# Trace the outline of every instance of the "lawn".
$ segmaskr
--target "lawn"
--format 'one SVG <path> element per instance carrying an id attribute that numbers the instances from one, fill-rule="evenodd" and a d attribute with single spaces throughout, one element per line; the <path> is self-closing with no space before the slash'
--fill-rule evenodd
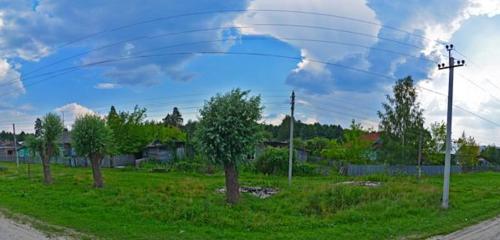
<path id="1" fill-rule="evenodd" d="M 34 166 L 35 175 L 29 180 L 24 169 L 17 171 L 14 165 L 1 163 L 9 169 L 0 173 L 0 208 L 12 213 L 20 213 L 50 224 L 71 228 L 83 233 L 105 239 L 399 239 L 418 239 L 437 234 L 446 233 L 500 214 L 500 173 L 480 173 L 456 175 L 452 176 L 451 195 L 451 208 L 447 211 L 440 210 L 441 181 L 439 177 L 425 178 L 419 181 L 412 177 L 397 177 L 377 176 L 358 178 L 350 178 L 338 176 L 322 177 L 296 177 L 292 188 L 287 187 L 287 177 L 274 177 L 243 173 L 240 180 L 243 186 L 271 186 L 280 188 L 279 194 L 267 199 L 260 199 L 244 193 L 238 206 L 229 206 L 224 203 L 224 196 L 215 191 L 225 183 L 221 173 L 210 176 L 198 174 L 174 172 L 164 173 L 151 173 L 146 170 L 122 169 L 104 169 L 106 185 L 104 189 L 96 190 L 91 187 L 91 169 L 78 169 L 53 166 L 55 184 L 49 187 L 42 184 L 40 166 Z M 337 184 L 349 180 L 369 180 L 382 182 L 381 186 L 375 188 Z"/>

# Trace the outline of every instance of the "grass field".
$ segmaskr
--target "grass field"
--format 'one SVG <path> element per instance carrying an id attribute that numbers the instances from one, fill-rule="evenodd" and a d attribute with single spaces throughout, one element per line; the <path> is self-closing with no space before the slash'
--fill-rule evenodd
<path id="1" fill-rule="evenodd" d="M 0 173 L 0 207 L 9 212 L 23 214 L 47 223 L 71 228 L 83 233 L 105 239 L 306 239 L 418 239 L 459 229 L 465 226 L 500 214 L 500 173 L 480 173 L 456 175 L 452 176 L 451 195 L 451 209 L 447 211 L 440 210 L 441 181 L 439 177 L 425 178 L 419 182 L 411 177 L 396 177 L 376 176 L 353 179 L 381 181 L 383 186 L 376 188 L 335 184 L 352 178 L 336 176 L 328 177 L 296 177 L 292 188 L 287 187 L 286 177 L 273 177 L 243 173 L 240 179 L 243 186 L 270 186 L 280 188 L 280 193 L 268 199 L 260 199 L 244 193 L 240 204 L 232 207 L 224 204 L 224 196 L 215 191 L 225 183 L 221 173 L 211 176 L 173 172 L 167 173 L 151 173 L 146 170 L 120 169 L 104 169 L 106 185 L 104 189 L 98 190 L 91 188 L 91 169 L 78 169 L 53 166 L 55 184 L 47 187 L 41 183 L 41 169 L 36 165 L 33 170 L 36 174 L 29 181 L 24 170 L 16 171 L 15 165 L 1 164 L 9 169 Z"/>

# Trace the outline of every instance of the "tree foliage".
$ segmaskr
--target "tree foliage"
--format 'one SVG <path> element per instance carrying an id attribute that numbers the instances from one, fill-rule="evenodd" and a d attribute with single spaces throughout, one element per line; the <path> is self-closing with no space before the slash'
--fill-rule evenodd
<path id="1" fill-rule="evenodd" d="M 319 137 L 331 139 L 338 139 L 342 137 L 342 127 L 339 125 L 330 125 L 317 123 L 311 124 L 306 124 L 299 120 L 295 120 L 294 125 L 294 137 L 300 138 L 306 140 L 313 139 L 311 138 Z M 280 141 L 285 141 L 289 140 L 290 128 L 290 116 L 286 115 L 279 126 L 263 124 L 264 128 L 267 132 L 271 133 L 272 139 Z"/>
<path id="2" fill-rule="evenodd" d="M 482 157 L 491 163 L 496 165 L 500 165 L 500 149 L 494 145 L 489 145 L 481 151 L 480 156 Z"/>
<path id="3" fill-rule="evenodd" d="M 417 101 L 417 92 L 411 77 L 407 77 L 397 81 L 393 89 L 393 96 L 387 95 L 387 102 L 383 104 L 383 112 L 379 111 L 378 113 L 380 120 L 379 128 L 382 133 L 381 137 L 383 146 L 379 154 L 380 160 L 393 164 L 415 164 L 417 160 L 419 139 L 423 126 L 424 121 L 423 116 L 423 111 Z"/>
<path id="4" fill-rule="evenodd" d="M 59 141 L 64 130 L 63 124 L 59 116 L 53 113 L 47 113 L 43 118 L 41 127 L 40 138 L 42 142 L 43 152 L 42 159 L 44 175 L 44 181 L 47 185 L 52 183 L 52 177 L 50 169 L 50 160 L 51 158 L 60 154 Z"/>
<path id="5" fill-rule="evenodd" d="M 140 154 L 145 146 L 153 141 L 157 140 L 163 143 L 168 143 L 172 141 L 186 141 L 186 134 L 182 132 L 179 128 L 165 125 L 151 121 L 145 121 L 146 115 L 146 109 L 136 106 L 132 112 L 117 112 L 115 108 L 112 106 L 107 117 L 107 123 L 109 127 L 113 132 L 112 136 L 113 142 L 112 149 L 115 149 L 115 154 Z"/>
<path id="6" fill-rule="evenodd" d="M 357 123 L 353 120 L 349 129 L 345 129 L 344 132 L 343 140 L 331 140 L 326 148 L 322 151 L 321 155 L 326 158 L 331 159 L 339 160 L 339 161 L 357 164 L 362 164 L 366 163 L 370 161 L 370 154 L 372 151 L 372 142 L 364 138 L 364 135 L 367 133 L 359 123 Z"/>
<path id="7" fill-rule="evenodd" d="M 480 148 L 473 137 L 465 135 L 465 132 L 463 132 L 461 137 L 456 141 L 458 149 L 457 148 L 456 155 L 456 159 L 459 164 L 465 167 L 473 167 L 477 165 L 479 160 L 478 158 L 480 154 Z"/>
<path id="8" fill-rule="evenodd" d="M 239 199 L 239 189 L 237 169 L 238 162 L 246 159 L 248 155 L 253 153 L 255 146 L 258 141 L 258 134 L 260 127 L 257 121 L 261 119 L 262 113 L 261 101 L 260 96 L 249 97 L 249 91 L 242 91 L 238 88 L 223 95 L 218 94 L 207 102 L 200 111 L 201 118 L 198 124 L 197 133 L 197 138 L 200 144 L 201 150 L 210 160 L 224 165 L 226 180 L 226 195 L 228 203 L 235 204 Z"/>
<path id="9" fill-rule="evenodd" d="M 183 120 L 182 116 L 177 107 L 174 107 L 172 112 L 171 114 L 167 114 L 165 118 L 163 119 L 163 123 L 167 126 L 180 128 L 183 124 Z"/>
<path id="10" fill-rule="evenodd" d="M 77 155 L 91 159 L 94 179 L 94 186 L 98 188 L 103 187 L 103 182 L 100 170 L 100 163 L 105 155 L 105 154 L 109 153 L 109 147 L 112 141 L 112 133 L 103 119 L 96 115 L 87 114 L 76 119 L 73 125 L 72 136 L 73 145 L 77 154 Z"/>

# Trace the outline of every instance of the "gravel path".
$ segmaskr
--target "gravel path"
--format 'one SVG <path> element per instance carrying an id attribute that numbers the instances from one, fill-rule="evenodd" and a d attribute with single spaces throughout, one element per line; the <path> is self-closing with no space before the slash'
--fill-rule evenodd
<path id="1" fill-rule="evenodd" d="M 430 239 L 431 240 L 500 240 L 500 217 L 497 218 L 485 221 L 480 223 L 450 234 L 445 236 L 437 236 Z"/>
<path id="2" fill-rule="evenodd" d="M 26 225 L 14 222 L 13 220 L 7 219 L 0 215 L 0 240 L 49 240 L 44 234 L 33 228 L 28 225 Z"/>

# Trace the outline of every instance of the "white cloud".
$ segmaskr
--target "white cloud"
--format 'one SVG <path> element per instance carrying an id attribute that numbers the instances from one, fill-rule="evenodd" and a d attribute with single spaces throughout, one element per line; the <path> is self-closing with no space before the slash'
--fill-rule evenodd
<path id="1" fill-rule="evenodd" d="M 65 126 L 70 126 L 76 119 L 77 118 L 83 116 L 87 114 L 97 114 L 97 113 L 90 109 L 77 103 L 71 103 L 64 105 L 55 109 L 54 110 L 54 111 L 60 113 L 63 117 L 64 115 Z"/>
<path id="2" fill-rule="evenodd" d="M 261 25 L 255 26 L 255 24 L 265 23 L 278 24 L 292 24 L 308 26 L 313 26 L 353 31 L 376 36 L 381 26 L 360 23 L 338 18 L 334 18 L 326 16 L 297 13 L 257 12 L 251 11 L 243 14 L 235 20 L 235 25 L 247 27 L 242 29 L 242 33 L 246 35 L 268 35 L 287 43 L 301 50 L 302 56 L 308 58 L 335 61 L 337 61 L 349 55 L 366 54 L 368 50 L 360 48 L 354 48 L 344 47 L 336 45 L 313 42 L 289 40 L 287 39 L 307 39 L 326 40 L 342 42 L 355 42 L 359 44 L 369 46 L 378 41 L 374 38 L 369 38 L 358 36 L 343 32 L 297 27 L 271 26 Z M 276 0 L 272 1 L 264 0 L 255 0 L 250 4 L 249 9 L 280 9 L 299 10 L 305 12 L 315 12 L 357 18 L 378 23 L 375 12 L 368 7 L 366 1 L 362 0 L 339 0 L 335 1 L 327 0 L 297 0 L 293 1 L 285 0 Z M 296 71 L 303 69 L 320 74 L 325 74 L 326 70 L 323 65 L 313 63 L 305 60 L 298 64 Z"/>
<path id="3" fill-rule="evenodd" d="M 189 30 L 220 27 L 232 21 L 239 13 L 203 14 L 174 18 L 164 18 L 181 13 L 197 12 L 192 9 L 244 9 L 248 0 L 242 0 L 227 2 L 213 0 L 201 2 L 195 0 L 185 1 L 130 1 L 125 4 L 121 1 L 113 0 L 103 3 L 98 0 L 75 2 L 48 0 L 38 2 L 34 10 L 32 0 L 17 0 L 15 1 L 2 1 L 0 35 L 0 59 L 22 59 L 30 61 L 37 61 L 46 56 L 63 51 L 60 47 L 77 49 L 78 52 L 98 48 L 99 50 L 88 55 L 73 59 L 75 64 L 100 61 L 106 59 L 115 59 L 161 47 L 171 47 L 161 50 L 149 51 L 154 54 L 179 51 L 217 51 L 226 49 L 233 42 L 200 44 L 172 47 L 176 45 L 203 40 L 212 40 L 220 37 L 222 30 L 203 31 L 180 34 L 171 34 Z M 188 54 L 136 59 L 111 63 L 101 68 L 103 74 L 109 81 L 122 85 L 138 85 L 143 84 L 147 86 L 169 79 L 185 81 L 190 79 L 191 74 L 182 74 L 184 67 L 183 63 L 194 56 Z M 141 24 L 121 28 L 115 32 L 109 30 L 127 24 L 140 22 L 146 19 L 161 19 Z M 155 74 L 143 75 L 145 65 Z M 101 33 L 88 38 L 84 37 L 95 33 Z M 61 67 L 52 65 L 51 69 Z M 82 40 L 74 42 L 75 38 Z"/>
<path id="4" fill-rule="evenodd" d="M 263 123 L 274 125 L 280 125 L 282 121 L 285 117 L 286 115 L 281 113 L 279 114 L 273 114 L 265 116 L 264 117 L 262 120 Z"/>
<path id="5" fill-rule="evenodd" d="M 115 89 L 120 87 L 120 85 L 119 84 L 111 83 L 99 83 L 95 86 L 93 86 L 97 89 L 105 89 L 103 90 L 111 89 Z"/>
<path id="6" fill-rule="evenodd" d="M 16 66 L 12 66 L 6 59 L 0 59 L 0 100 L 5 101 L 12 99 L 20 95 L 25 93 L 25 89 L 20 77 L 20 73 L 17 71 Z"/>

